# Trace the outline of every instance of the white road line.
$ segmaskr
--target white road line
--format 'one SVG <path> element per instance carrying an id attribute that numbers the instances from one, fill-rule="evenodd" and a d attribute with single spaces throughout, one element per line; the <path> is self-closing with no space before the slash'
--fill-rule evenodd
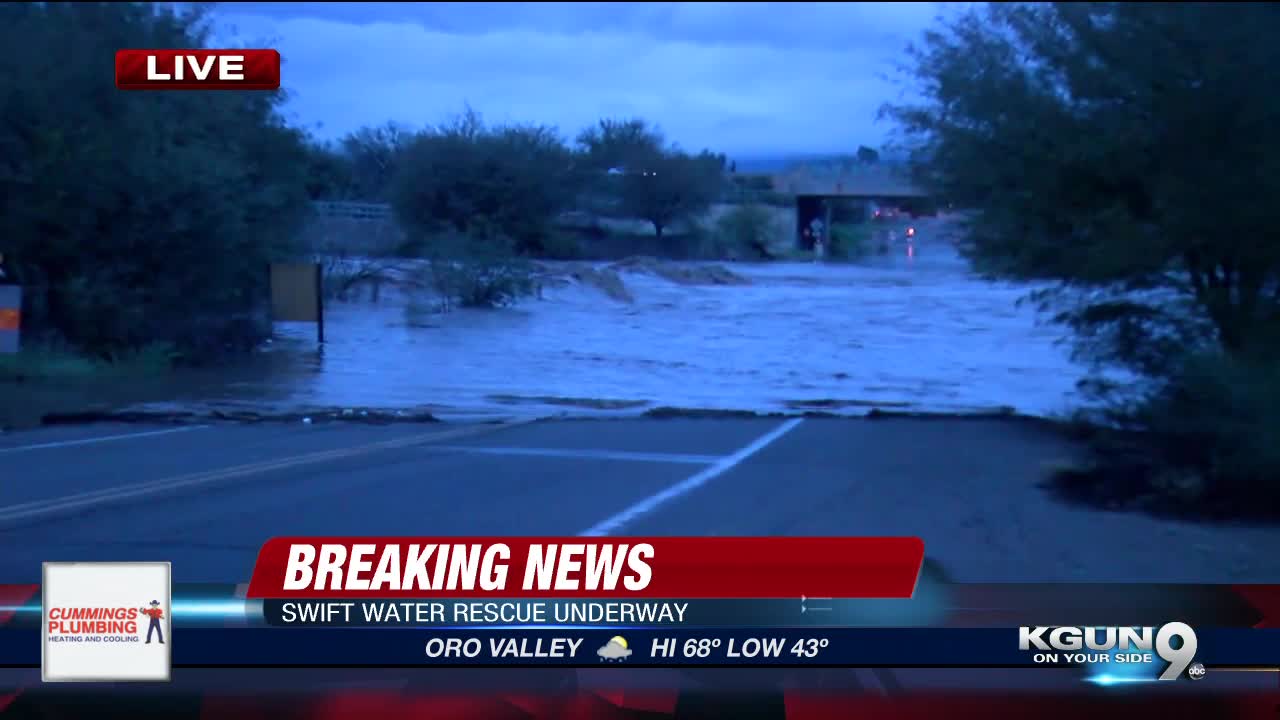
<path id="1" fill-rule="evenodd" d="M 721 456 L 601 450 L 583 449 L 457 446 L 432 446 L 436 450 L 503 456 L 523 456 L 580 459 L 592 459 L 680 464 L 710 465 L 722 460 Z"/>
<path id="2" fill-rule="evenodd" d="M 157 436 L 208 428 L 208 425 L 196 425 L 141 432 L 53 442 L 13 447 L 0 448 L 0 454 L 85 445 L 97 443 Z"/>
<path id="3" fill-rule="evenodd" d="M 682 481 L 638 502 L 616 514 L 579 533 L 579 536 L 591 537 L 608 535 L 641 516 L 651 512 L 667 502 L 689 493 L 728 471 L 795 428 L 803 422 L 803 418 L 794 418 L 784 422 L 768 433 L 730 455 L 720 459 L 710 467 Z"/>

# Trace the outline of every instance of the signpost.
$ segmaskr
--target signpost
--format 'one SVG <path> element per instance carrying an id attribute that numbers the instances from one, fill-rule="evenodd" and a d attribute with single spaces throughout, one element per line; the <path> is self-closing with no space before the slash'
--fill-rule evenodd
<path id="1" fill-rule="evenodd" d="M 314 322 L 317 326 L 317 341 L 324 343 L 323 282 L 323 267 L 317 263 L 272 264 L 270 278 L 273 322 Z"/>

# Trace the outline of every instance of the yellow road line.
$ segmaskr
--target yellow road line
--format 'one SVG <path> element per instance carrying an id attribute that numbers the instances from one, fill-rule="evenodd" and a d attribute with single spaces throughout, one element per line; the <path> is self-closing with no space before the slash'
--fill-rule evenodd
<path id="1" fill-rule="evenodd" d="M 322 463 L 387 450 L 401 449 L 441 441 L 487 434 L 500 430 L 536 422 L 536 417 L 506 423 L 471 425 L 345 448 L 315 452 L 219 469 L 186 474 L 55 498 L 39 500 L 0 508 L 0 526 L 157 494 L 175 490 L 196 487 L 272 471 Z"/>

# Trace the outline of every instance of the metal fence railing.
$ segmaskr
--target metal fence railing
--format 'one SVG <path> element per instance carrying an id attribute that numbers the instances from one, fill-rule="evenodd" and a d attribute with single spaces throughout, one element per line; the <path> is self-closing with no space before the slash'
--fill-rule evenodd
<path id="1" fill-rule="evenodd" d="M 317 213 L 326 218 L 338 218 L 368 220 L 388 220 L 393 218 L 393 213 L 390 205 L 383 203 L 349 202 L 341 201 L 321 201 L 312 203 Z"/>

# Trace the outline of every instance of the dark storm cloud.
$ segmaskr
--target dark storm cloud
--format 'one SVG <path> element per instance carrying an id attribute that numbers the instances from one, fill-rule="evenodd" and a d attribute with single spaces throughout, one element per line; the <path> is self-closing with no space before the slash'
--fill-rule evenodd
<path id="1" fill-rule="evenodd" d="M 295 94 L 290 108 L 301 122 L 323 123 L 326 136 L 390 120 L 415 125 L 439 121 L 469 104 L 496 121 L 529 121 L 557 125 L 569 134 L 603 116 L 639 114 L 661 125 L 673 139 L 690 148 L 710 147 L 734 153 L 831 152 L 882 141 L 888 128 L 874 124 L 876 109 L 897 91 L 882 77 L 938 10 L 933 3 L 237 3 L 220 6 L 218 16 L 223 28 L 235 27 L 239 42 L 270 39 L 286 58 L 285 83 Z"/>
<path id="2" fill-rule="evenodd" d="M 816 47 L 843 49 L 877 40 L 890 42 L 895 50 L 905 31 L 915 31 L 935 13 L 931 3 L 488 3 L 371 3 L 236 3 L 234 12 L 280 18 L 312 18 L 360 25 L 384 22 L 406 22 L 447 33 L 478 34 L 517 29 L 559 33 L 605 32 L 648 35 L 655 38 L 726 45 L 764 45 L 783 48 Z"/>

